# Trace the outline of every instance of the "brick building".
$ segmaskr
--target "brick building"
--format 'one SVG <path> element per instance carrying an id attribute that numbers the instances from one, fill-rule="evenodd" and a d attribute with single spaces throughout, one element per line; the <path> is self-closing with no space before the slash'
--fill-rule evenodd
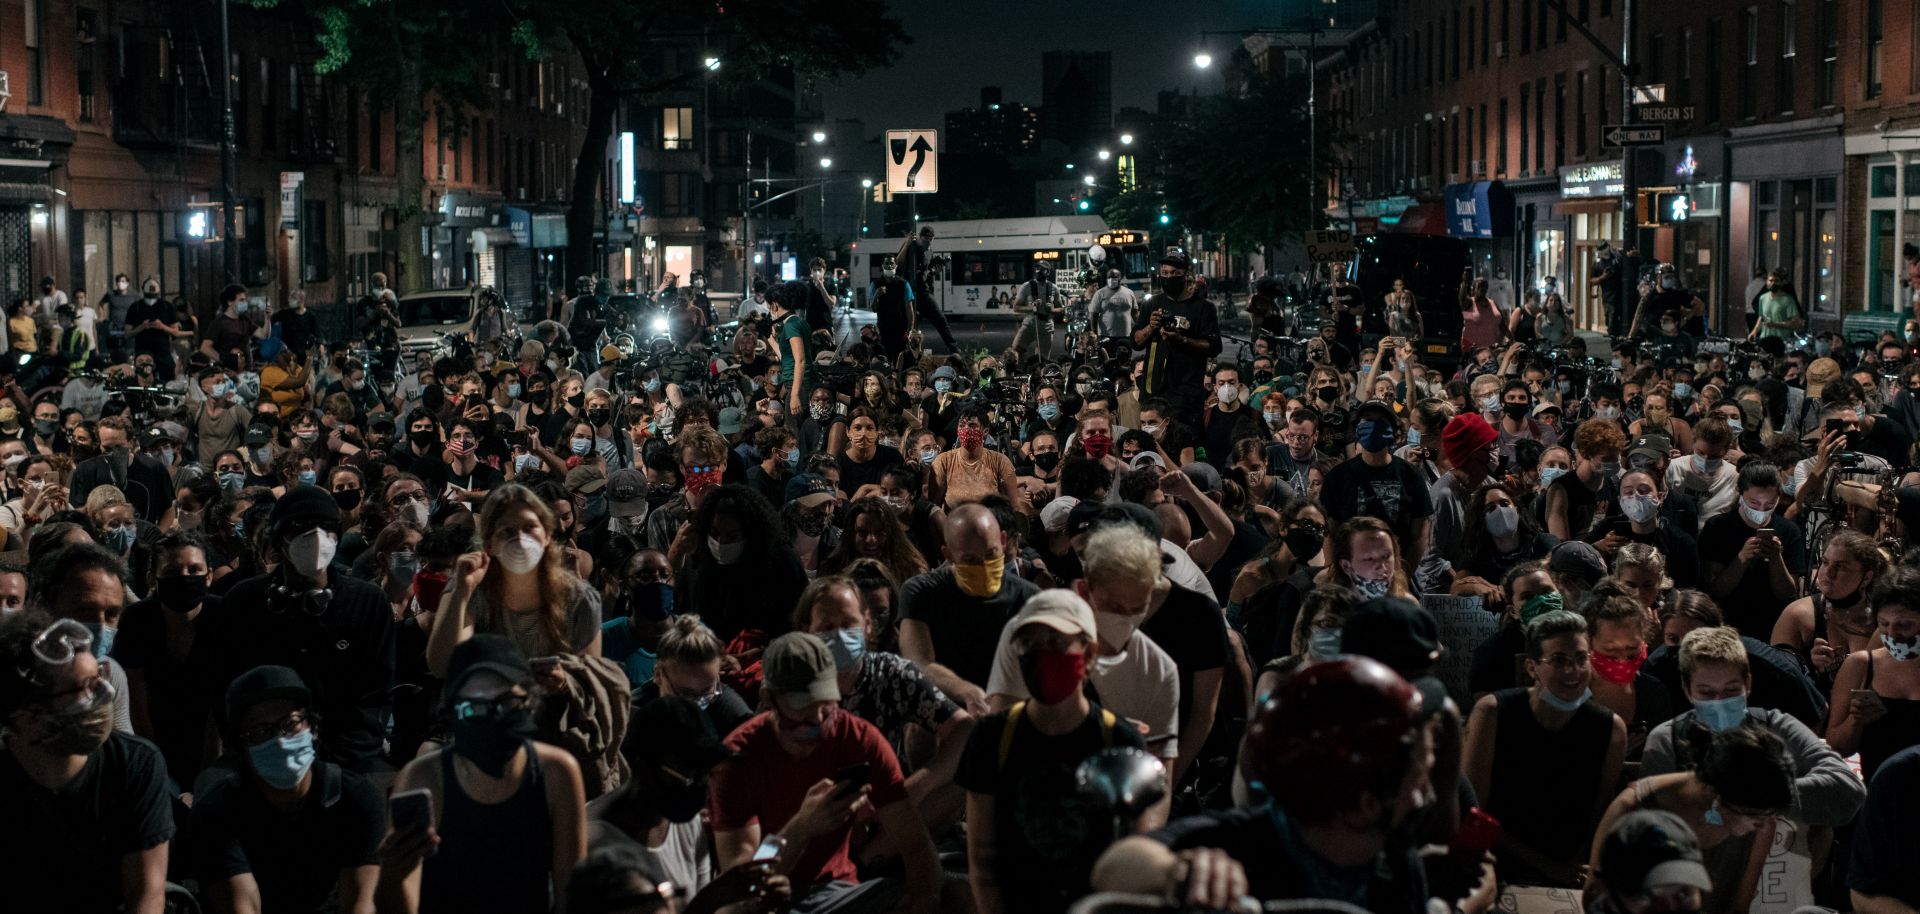
<path id="1" fill-rule="evenodd" d="M 1915 60 L 1913 5 L 1867 0 L 1703 0 L 1682 4 L 1638 1 L 1633 12 L 1638 84 L 1665 86 L 1665 106 L 1679 108 L 1662 145 L 1637 149 L 1632 164 L 1637 185 L 1675 188 L 1691 195 L 1688 221 L 1636 232 L 1642 252 L 1679 267 L 1684 285 L 1700 291 L 1739 333 L 1750 277 L 1760 268 L 1787 267 L 1817 324 L 1892 304 L 1899 237 L 1920 238 L 1920 217 L 1894 205 L 1906 156 L 1920 147 L 1920 69 L 1882 63 Z M 1320 59 L 1318 72 L 1333 122 L 1351 138 L 1331 183 L 1329 217 L 1364 229 L 1447 232 L 1467 238 L 1479 264 L 1510 294 L 1554 276 L 1589 327 L 1601 326 L 1600 310 L 1587 281 L 1598 244 L 1626 241 L 1620 217 L 1621 152 L 1603 144 L 1604 127 L 1623 122 L 1624 85 L 1614 61 L 1538 0 L 1386 0 L 1378 16 Z M 1566 9 L 1611 49 L 1620 45 L 1626 0 L 1565 0 Z M 1920 170 L 1905 187 L 1920 192 Z"/>

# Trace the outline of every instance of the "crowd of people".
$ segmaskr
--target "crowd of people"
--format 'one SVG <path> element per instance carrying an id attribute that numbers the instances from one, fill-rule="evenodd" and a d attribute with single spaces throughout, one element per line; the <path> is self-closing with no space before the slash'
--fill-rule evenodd
<path id="1" fill-rule="evenodd" d="M 1459 357 L 1424 361 L 1429 324 L 1404 286 L 1368 301 L 1336 281 L 1302 346 L 1262 335 L 1230 355 L 1204 278 L 1169 248 L 1144 292 L 1116 272 L 1067 297 L 1043 270 L 1013 295 L 1029 319 L 1005 352 L 929 352 L 918 323 L 928 305 L 923 236 L 873 278 L 878 321 L 855 337 L 821 325 L 823 275 L 755 290 L 730 341 L 691 332 L 667 353 L 606 345 L 607 287 L 596 283 L 524 338 L 502 317 L 466 345 L 403 353 L 381 344 L 378 316 L 335 343 L 229 289 L 202 330 L 137 309 L 88 361 L 179 381 L 182 409 L 163 415 L 112 389 L 76 403 L 61 389 L 23 390 L 14 361 L 0 362 L 0 867 L 8 909 L 92 912 L 794 911 L 1057 913 L 1098 891 L 1151 896 L 1166 906 L 1240 911 L 1285 899 L 1323 899 L 1379 914 L 1488 913 L 1505 887 L 1574 888 L 1602 914 L 1749 910 L 1780 834 L 1810 863 L 1765 888 L 1830 910 L 1912 914 L 1920 888 L 1920 554 L 1905 550 L 1920 522 L 1920 365 L 1908 340 L 1760 333 L 1749 344 L 1664 346 L 1692 317 L 1690 294 L 1650 317 L 1661 331 L 1593 353 L 1535 300 L 1508 312 L 1468 280 Z M 1088 345 L 1053 346 L 1069 312 L 1088 315 Z"/>

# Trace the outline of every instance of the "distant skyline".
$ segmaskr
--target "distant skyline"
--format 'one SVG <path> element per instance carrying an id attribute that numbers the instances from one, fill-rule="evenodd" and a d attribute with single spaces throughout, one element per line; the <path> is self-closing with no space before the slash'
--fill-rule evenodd
<path id="1" fill-rule="evenodd" d="M 1201 47 L 1203 30 L 1227 30 L 1278 24 L 1277 0 L 1213 0 L 1183 8 L 1152 0 L 1054 0 L 1037 4 L 1027 0 L 893 0 L 891 6 L 914 42 L 902 48 L 896 65 L 820 87 L 827 119 L 859 118 L 870 135 L 892 128 L 941 128 L 946 111 L 977 106 L 981 86 L 1001 85 L 1006 99 L 1038 107 L 1041 93 L 1041 55 L 1048 50 L 1104 50 L 1113 52 L 1113 111 L 1132 106 L 1151 110 L 1160 89 L 1215 93 L 1222 87 L 1218 67 L 1200 71 L 1192 65 L 1193 54 Z M 1215 57 L 1223 60 L 1235 40 L 1217 34 L 1206 39 Z"/>

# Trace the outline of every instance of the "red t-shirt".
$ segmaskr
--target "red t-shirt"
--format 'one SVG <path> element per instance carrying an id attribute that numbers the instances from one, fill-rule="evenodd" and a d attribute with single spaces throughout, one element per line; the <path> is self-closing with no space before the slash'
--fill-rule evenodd
<path id="1" fill-rule="evenodd" d="M 907 799 L 907 792 L 896 756 L 879 729 L 855 715 L 836 709 L 823 725 L 820 741 L 806 757 L 791 756 L 778 742 L 772 712 L 762 712 L 736 728 L 724 742 L 737 756 L 714 770 L 711 783 L 710 820 L 715 831 L 734 831 L 758 822 L 763 836 L 780 830 L 800 808 L 809 787 L 845 768 L 865 762 L 869 764 L 870 803 L 877 809 Z M 792 872 L 792 882 L 800 888 L 824 879 L 859 882 L 856 869 L 848 854 L 849 825 L 833 837 L 816 840 L 805 852 Z"/>

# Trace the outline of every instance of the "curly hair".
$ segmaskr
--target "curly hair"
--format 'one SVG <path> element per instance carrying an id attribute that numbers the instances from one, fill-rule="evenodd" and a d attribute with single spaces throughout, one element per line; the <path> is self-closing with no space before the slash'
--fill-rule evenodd
<path id="1" fill-rule="evenodd" d="M 1624 451 L 1628 442 L 1618 423 L 1610 420 L 1592 419 L 1580 424 L 1575 431 L 1574 438 L 1575 451 L 1581 456 L 1591 458 L 1607 453 L 1617 454 Z"/>
<path id="2" fill-rule="evenodd" d="M 926 562 L 909 539 L 903 526 L 903 519 L 890 503 L 878 497 L 865 497 L 849 503 L 841 529 L 842 533 L 833 550 L 821 564 L 819 570 L 821 574 L 838 574 L 860 558 L 871 558 L 881 563 L 895 580 L 904 580 L 927 571 Z M 856 554 L 857 527 L 859 519 L 872 514 L 880 525 L 878 555 L 864 556 Z"/>

